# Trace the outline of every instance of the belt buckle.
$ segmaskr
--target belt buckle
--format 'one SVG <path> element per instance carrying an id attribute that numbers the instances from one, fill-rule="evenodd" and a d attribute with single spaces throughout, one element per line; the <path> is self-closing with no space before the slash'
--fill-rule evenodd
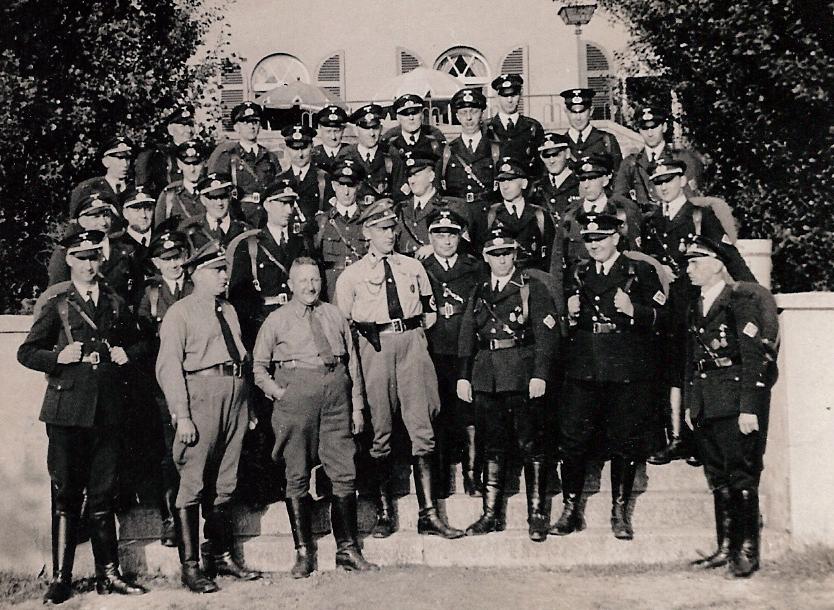
<path id="1" fill-rule="evenodd" d="M 596 322 L 595 321 L 592 325 L 592 332 L 595 334 L 600 334 L 602 331 L 602 323 Z"/>
<path id="2" fill-rule="evenodd" d="M 454 308 L 451 303 L 447 302 L 443 304 L 441 310 L 441 314 L 444 318 L 448 319 L 454 315 Z"/>
<path id="3" fill-rule="evenodd" d="M 394 331 L 395 332 L 400 333 L 404 332 L 404 327 L 403 320 L 401 319 L 394 319 L 390 322 Z"/>
<path id="4" fill-rule="evenodd" d="M 465 200 L 469 203 L 475 202 L 474 201 L 474 193 L 468 192 L 466 194 Z"/>
<path id="5" fill-rule="evenodd" d="M 231 364 L 233 376 L 238 378 L 242 377 L 242 367 L 241 363 L 233 363 Z"/>
<path id="6" fill-rule="evenodd" d="M 279 305 L 284 305 L 288 303 L 288 300 L 287 293 L 281 293 L 277 295 L 278 297 L 278 301 Z"/>
<path id="7" fill-rule="evenodd" d="M 720 357 L 715 359 L 715 363 L 717 367 L 722 368 L 732 366 L 732 362 L 731 358 L 727 357 Z"/>
<path id="8" fill-rule="evenodd" d="M 101 360 L 100 353 L 97 351 L 89 353 L 88 356 L 88 362 L 93 365 L 96 365 L 100 364 Z"/>
<path id="9" fill-rule="evenodd" d="M 703 372 L 705 367 L 705 362 L 704 360 L 700 360 L 696 362 L 696 367 L 695 367 L 698 372 Z"/>
<path id="10" fill-rule="evenodd" d="M 496 339 L 490 339 L 488 343 L 489 349 L 490 351 L 494 351 L 496 349 L 497 341 Z"/>

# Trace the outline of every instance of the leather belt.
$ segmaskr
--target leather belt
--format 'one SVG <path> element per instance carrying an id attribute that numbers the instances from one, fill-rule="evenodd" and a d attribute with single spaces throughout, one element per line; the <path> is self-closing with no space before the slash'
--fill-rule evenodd
<path id="1" fill-rule="evenodd" d="M 99 352 L 95 351 L 83 356 L 80 362 L 95 365 L 97 365 L 103 362 L 101 356 Z"/>
<path id="2" fill-rule="evenodd" d="M 224 376 L 237 377 L 239 378 L 243 376 L 243 367 L 239 364 L 229 363 L 225 363 L 195 371 L 190 371 L 186 372 L 186 377 L 211 376 Z"/>
<path id="3" fill-rule="evenodd" d="M 280 294 L 273 296 L 264 297 L 264 305 L 268 306 L 277 305 L 283 305 L 289 302 L 289 297 L 288 293 L 280 293 Z"/>
<path id="4" fill-rule="evenodd" d="M 735 364 L 731 357 L 719 357 L 721 358 L 699 360 L 694 364 L 697 371 L 701 372 L 731 367 Z"/>
<path id="5" fill-rule="evenodd" d="M 506 338 L 504 339 L 492 339 L 479 341 L 479 348 L 494 351 L 529 345 L 533 342 L 520 338 Z"/>
<path id="6" fill-rule="evenodd" d="M 422 327 L 422 314 L 405 319 L 394 319 L 389 322 L 376 324 L 377 331 L 381 334 L 384 333 L 400 333 Z"/>
<path id="7" fill-rule="evenodd" d="M 348 360 L 347 355 L 336 356 L 336 362 L 331 365 L 325 364 L 318 365 L 303 361 L 297 360 L 273 361 L 275 365 L 276 369 L 289 370 L 297 369 L 312 370 L 322 372 L 331 372 L 340 365 L 346 364 Z"/>
<path id="8" fill-rule="evenodd" d="M 465 308 L 465 304 L 456 302 L 447 301 L 443 305 L 438 308 L 438 314 L 444 318 L 448 319 L 455 315 L 463 313 Z"/>
<path id="9" fill-rule="evenodd" d="M 622 332 L 616 323 L 608 322 L 594 322 L 588 327 L 580 327 L 579 330 L 580 330 L 594 334 L 612 334 Z"/>

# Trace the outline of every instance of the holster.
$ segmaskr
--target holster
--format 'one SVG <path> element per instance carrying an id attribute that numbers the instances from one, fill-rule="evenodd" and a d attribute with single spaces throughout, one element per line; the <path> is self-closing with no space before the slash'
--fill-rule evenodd
<path id="1" fill-rule="evenodd" d="M 376 324 L 372 322 L 368 323 L 355 322 L 356 329 L 372 346 L 376 352 L 381 352 L 381 345 L 379 332 Z"/>

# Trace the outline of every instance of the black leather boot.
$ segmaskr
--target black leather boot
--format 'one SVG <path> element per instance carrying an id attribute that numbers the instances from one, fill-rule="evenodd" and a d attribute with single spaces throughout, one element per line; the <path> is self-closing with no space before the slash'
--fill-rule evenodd
<path id="1" fill-rule="evenodd" d="M 686 447 L 684 442 L 680 436 L 672 436 L 668 445 L 647 458 L 647 462 L 654 465 L 664 465 L 669 463 L 674 460 L 684 459 L 688 457 L 691 453 Z"/>
<path id="2" fill-rule="evenodd" d="M 164 546 L 174 548 L 178 546 L 174 515 L 176 510 L 175 505 L 177 489 L 165 489 L 159 508 L 161 523 L 160 543 Z"/>
<path id="3" fill-rule="evenodd" d="M 633 539 L 634 535 L 630 514 L 630 501 L 632 494 L 637 465 L 633 460 L 627 460 L 619 456 L 614 456 L 611 460 L 611 475 L 612 497 L 611 527 L 616 539 L 629 540 Z"/>
<path id="4" fill-rule="evenodd" d="M 739 578 L 748 577 L 760 568 L 760 537 L 761 517 L 760 519 L 758 493 L 756 489 L 733 490 L 740 541 L 740 546 L 737 552 L 731 554 L 730 567 L 732 576 Z"/>
<path id="5" fill-rule="evenodd" d="M 483 490 L 482 479 L 482 474 L 477 453 L 476 440 L 476 432 L 474 426 L 468 426 L 465 431 L 466 437 L 466 444 L 462 457 L 462 469 L 463 485 L 465 493 L 472 497 L 476 497 L 481 496 Z"/>
<path id="6" fill-rule="evenodd" d="M 226 504 L 219 506 L 215 506 L 211 512 L 206 515 L 207 542 L 201 550 L 204 573 L 212 579 L 219 575 L 226 575 L 242 580 L 251 581 L 261 577 L 261 573 L 249 569 L 238 559 L 233 554 L 234 544 L 233 520 L 230 506 Z"/>
<path id="7" fill-rule="evenodd" d="M 307 578 L 317 569 L 316 550 L 312 532 L 312 501 L 309 495 L 305 495 L 299 498 L 286 498 L 286 504 L 296 551 L 296 557 L 294 565 L 290 571 L 293 578 Z"/>
<path id="8" fill-rule="evenodd" d="M 386 538 L 392 535 L 396 530 L 394 518 L 394 505 L 393 498 L 390 486 L 391 478 L 391 464 L 389 456 L 384 458 L 377 458 L 375 462 L 377 493 L 376 501 L 377 507 L 377 519 L 371 533 L 372 537 L 377 538 Z"/>
<path id="9" fill-rule="evenodd" d="M 471 536 L 480 535 L 505 530 L 505 525 L 502 510 L 504 482 L 505 476 L 505 456 L 497 456 L 492 459 L 488 459 L 485 464 L 485 483 L 483 495 L 483 512 L 480 518 L 466 529 L 466 535 Z"/>
<path id="10" fill-rule="evenodd" d="M 119 570 L 118 555 L 118 544 L 116 532 L 115 516 L 112 511 L 93 512 L 89 516 L 91 531 L 91 543 L 94 557 L 96 573 L 96 592 L 100 595 L 115 593 L 125 595 L 139 595 L 147 592 L 144 587 L 126 582 Z"/>
<path id="11" fill-rule="evenodd" d="M 357 507 L 357 501 L 355 493 L 344 497 L 335 496 L 331 497 L 331 523 L 333 534 L 337 544 L 336 559 L 336 566 L 347 571 L 376 571 L 380 569 L 378 565 L 368 562 L 362 555 L 358 542 Z"/>
<path id="12" fill-rule="evenodd" d="M 413 473 L 415 485 L 415 492 L 417 497 L 419 509 L 418 528 L 418 534 L 425 535 L 436 535 L 448 539 L 455 539 L 464 536 L 464 531 L 450 527 L 438 513 L 432 493 L 432 455 L 415 456 L 413 468 Z"/>
<path id="13" fill-rule="evenodd" d="M 704 569 L 711 569 L 727 565 L 730 557 L 730 535 L 732 528 L 732 513 L 730 503 L 730 491 L 726 486 L 713 490 L 717 548 L 711 555 L 695 560 L 690 563 L 693 568 Z"/>
<path id="14" fill-rule="evenodd" d="M 72 591 L 72 575 L 77 536 L 78 516 L 62 511 L 54 511 L 52 518 L 52 552 L 53 570 L 52 579 L 42 601 L 46 604 L 60 604 L 70 598 Z"/>
<path id="15" fill-rule="evenodd" d="M 550 529 L 548 533 L 561 536 L 584 530 L 586 526 L 582 508 L 582 494 L 584 490 L 585 464 L 583 460 L 569 458 L 565 458 L 562 463 L 563 503 L 563 511 L 559 518 Z"/>
<path id="16" fill-rule="evenodd" d="M 547 480 L 547 471 L 543 461 L 529 461 L 524 464 L 524 471 L 527 501 L 528 519 L 528 533 L 531 540 L 535 542 L 545 541 L 548 533 L 549 525 L 549 518 L 545 511 L 545 496 Z"/>
<path id="17" fill-rule="evenodd" d="M 181 566 L 181 583 L 191 591 L 197 593 L 210 593 L 218 591 L 218 587 L 214 581 L 204 575 L 200 568 L 199 557 L 199 505 L 195 505 L 177 509 L 175 513 L 175 521 L 179 542 L 178 548 Z"/>

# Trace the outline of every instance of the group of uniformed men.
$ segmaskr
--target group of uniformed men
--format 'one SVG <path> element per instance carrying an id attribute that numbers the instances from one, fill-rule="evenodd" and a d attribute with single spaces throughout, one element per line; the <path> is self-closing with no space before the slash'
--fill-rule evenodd
<path id="1" fill-rule="evenodd" d="M 168 118 L 170 149 L 136 152 L 127 137 L 115 137 L 101 152 L 106 174 L 76 186 L 69 201 L 72 225 L 49 263 L 50 286 L 39 301 L 32 330 L 18 353 L 22 364 L 48 374 L 48 386 L 41 414 L 49 436 L 48 465 L 53 487 L 53 578 L 45 600 L 57 604 L 68 598 L 82 504 L 89 517 L 99 592 L 143 593 L 119 573 L 114 514 L 121 453 L 146 452 L 123 421 L 157 418 L 162 544 L 179 547 L 183 584 L 195 592 L 216 591 L 215 574 L 255 579 L 233 546 L 232 510 L 246 432 L 268 426 L 270 467 L 257 471 L 262 478 L 285 476 L 285 499 L 297 551 L 293 577 L 306 577 L 317 568 L 312 529 L 311 471 L 320 465 L 332 484 L 331 519 L 339 566 L 352 570 L 379 569 L 363 558 L 357 538 L 357 436 L 367 428 L 371 485 L 378 509 L 372 536 L 389 537 L 396 529 L 392 481 L 399 427 L 406 431 L 419 509 L 418 532 L 452 538 L 504 530 L 504 485 L 513 457 L 523 464 L 531 541 L 584 529 L 582 499 L 587 463 L 593 459 L 611 460 L 612 530 L 617 538 L 632 539 L 630 504 L 636 470 L 649 456 L 656 464 L 699 455 L 716 498 L 717 552 L 698 565 L 731 565 L 733 575 L 747 576 L 758 567 L 758 485 L 773 367 L 767 364 L 752 309 L 734 306 L 733 281 L 753 278 L 732 244 L 734 235 L 711 206 L 693 204 L 700 168 L 693 154 L 671 149 L 664 138 L 669 118 L 661 108 L 645 107 L 636 116 L 645 147 L 623 160 L 615 136 L 590 125 L 593 90 L 563 91 L 570 126 L 566 134 L 544 131 L 537 121 L 518 112 L 522 77 L 506 73 L 493 81 L 499 112 L 485 121 L 486 97 L 479 88 L 462 88 L 451 100 L 462 134 L 450 142 L 423 121 L 425 105 L 419 95 L 401 95 L 390 108 L 400 125 L 382 135 L 383 108 L 370 103 L 349 114 L 334 105 L 315 114 L 317 130 L 302 124 L 285 127 L 286 163 L 258 142 L 263 109 L 247 101 L 231 112 L 238 142 L 219 145 L 211 155 L 195 137 L 193 107 L 176 108 Z M 460 461 L 465 493 L 483 498 L 483 515 L 464 530 L 451 527 L 439 511 L 436 498 L 450 492 L 450 464 Z M 551 527 L 545 503 L 553 457 L 561 461 L 563 513 Z M 348 122 L 355 127 L 356 144 L 341 142 Z M 700 451 L 686 438 L 684 420 L 694 428 Z M 206 543 L 198 545 L 201 505 Z"/>

